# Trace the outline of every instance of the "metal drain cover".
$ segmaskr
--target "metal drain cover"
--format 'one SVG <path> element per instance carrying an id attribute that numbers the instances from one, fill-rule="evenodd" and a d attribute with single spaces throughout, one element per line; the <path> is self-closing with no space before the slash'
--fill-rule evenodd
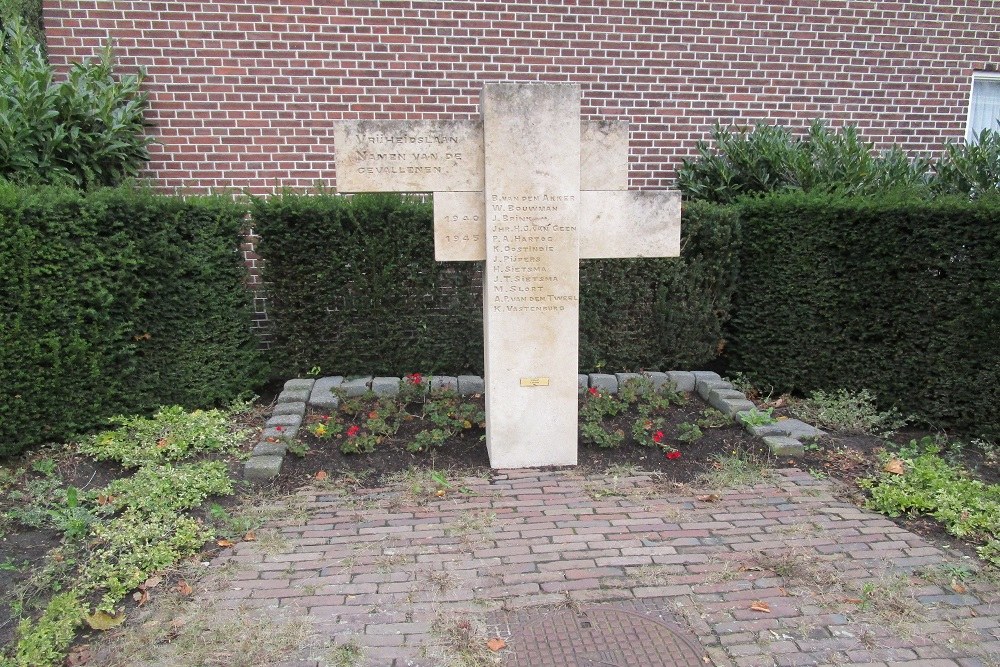
<path id="1" fill-rule="evenodd" d="M 704 667 L 708 662 L 702 650 L 676 625 L 668 621 L 666 611 L 630 601 L 626 602 L 584 607 L 575 610 L 566 608 L 534 608 L 493 618 L 489 629 L 505 639 L 507 646 L 505 665 L 521 667 L 634 667 L 638 665 L 650 665 Z"/>

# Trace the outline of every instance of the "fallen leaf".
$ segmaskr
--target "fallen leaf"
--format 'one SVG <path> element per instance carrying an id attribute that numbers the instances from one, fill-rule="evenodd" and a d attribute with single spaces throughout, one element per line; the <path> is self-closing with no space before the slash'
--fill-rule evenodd
<path id="1" fill-rule="evenodd" d="M 243 540 L 249 542 L 256 541 L 257 537 L 255 531 L 251 530 L 244 535 Z"/>
<path id="2" fill-rule="evenodd" d="M 489 639 L 486 643 L 488 648 L 493 652 L 497 652 L 505 648 L 506 644 L 502 638 L 498 637 L 494 637 Z"/>
<path id="3" fill-rule="evenodd" d="M 965 594 L 968 590 L 966 586 L 962 583 L 957 580 L 952 579 L 951 586 L 952 590 L 959 594 Z"/>
<path id="4" fill-rule="evenodd" d="M 904 464 L 902 460 L 894 458 L 888 461 L 883 468 L 884 471 L 890 473 L 900 475 L 904 474 Z"/>
<path id="5" fill-rule="evenodd" d="M 721 495 L 712 493 L 714 494 L 708 494 L 700 495 L 696 496 L 696 499 L 703 502 L 717 502 L 721 499 Z"/>
<path id="6" fill-rule="evenodd" d="M 755 601 L 750 605 L 750 609 L 754 611 L 765 613 L 770 613 L 771 610 L 768 604 L 762 601 Z"/>
<path id="7" fill-rule="evenodd" d="M 233 541 L 226 539 L 217 539 L 217 545 L 221 547 L 231 547 L 235 544 Z"/>
<path id="8" fill-rule="evenodd" d="M 141 607 L 148 603 L 150 598 L 148 593 L 145 589 L 141 589 L 134 592 L 132 598 L 137 602 L 137 606 Z"/>
<path id="9" fill-rule="evenodd" d="M 845 603 L 858 604 L 862 604 L 863 600 L 860 598 L 846 598 L 843 600 Z"/>
<path id="10" fill-rule="evenodd" d="M 125 621 L 125 614 L 121 613 L 114 615 L 109 614 L 103 611 L 98 611 L 93 614 L 84 616 L 88 626 L 95 630 L 104 631 L 111 629 L 120 625 Z"/>
<path id="11" fill-rule="evenodd" d="M 180 580 L 177 585 L 176 589 L 178 593 L 184 596 L 188 596 L 192 594 L 193 590 L 191 586 L 184 580 Z"/>
<path id="12" fill-rule="evenodd" d="M 145 589 L 154 588 L 159 585 L 162 581 L 162 577 L 158 576 L 152 576 L 145 581 L 140 588 Z"/>
<path id="13" fill-rule="evenodd" d="M 436 496 L 439 497 L 445 497 L 446 493 L 446 491 L 442 489 L 440 489 L 436 491 Z"/>
<path id="14" fill-rule="evenodd" d="M 328 474 L 326 471 L 320 470 L 315 475 L 315 479 L 322 481 L 328 478 Z"/>
<path id="15" fill-rule="evenodd" d="M 778 421 L 784 421 L 788 419 L 788 417 L 786 416 L 779 416 L 775 419 Z"/>

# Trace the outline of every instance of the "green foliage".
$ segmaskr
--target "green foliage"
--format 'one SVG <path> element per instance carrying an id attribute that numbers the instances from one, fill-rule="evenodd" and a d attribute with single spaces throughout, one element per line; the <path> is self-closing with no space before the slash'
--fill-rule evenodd
<path id="1" fill-rule="evenodd" d="M 115 480 L 100 491 L 91 493 L 91 497 L 105 497 L 107 507 L 115 511 L 132 510 L 149 513 L 178 512 L 199 507 L 210 496 L 232 495 L 234 489 L 225 463 L 218 461 L 206 461 L 176 465 L 148 465 L 138 470 L 130 477 Z"/>
<path id="2" fill-rule="evenodd" d="M 701 428 L 721 428 L 729 425 L 733 422 L 726 414 L 714 408 L 709 407 L 702 411 L 701 415 L 696 421 L 696 425 Z"/>
<path id="3" fill-rule="evenodd" d="M 316 366 L 346 374 L 402 375 L 415 368 L 437 372 L 482 374 L 482 264 L 434 262 L 431 205 L 393 195 L 334 196 L 285 193 L 253 201 L 252 214 L 262 239 L 258 250 L 266 259 L 264 280 L 270 287 L 269 315 L 275 328 L 272 367 L 280 374 L 305 373 Z M 697 203 L 685 207 L 680 259 L 587 260 L 581 263 L 580 366 L 592 369 L 602 360 L 617 369 L 688 367 L 717 357 L 735 280 L 739 229 L 734 211 Z"/>
<path id="4" fill-rule="evenodd" d="M 42 9 L 42 0 L 0 0 L 0 29 L 18 22 L 24 25 L 28 31 L 32 39 L 44 48 L 45 40 Z"/>
<path id="5" fill-rule="evenodd" d="M 1000 402 L 1000 348 L 997 344 L 1000 297 L 1000 197 L 940 198 L 931 201 L 885 195 L 861 199 L 799 192 L 746 200 L 741 203 L 743 236 L 739 286 L 735 296 L 727 350 L 732 370 L 745 371 L 782 392 L 836 391 L 844 387 L 865 387 L 882 401 L 932 424 L 994 439 L 1000 432 L 995 406 Z"/>
<path id="6" fill-rule="evenodd" d="M 794 403 L 790 408 L 795 416 L 822 428 L 878 435 L 886 435 L 904 426 L 907 421 L 894 408 L 881 412 L 877 408 L 875 397 L 867 389 L 856 392 L 841 389 L 832 393 L 819 390 L 812 392 L 808 398 Z"/>
<path id="7" fill-rule="evenodd" d="M 679 424 L 677 428 L 678 432 L 676 439 L 683 442 L 695 442 L 701 439 L 704 435 L 702 429 L 696 424 L 685 422 Z"/>
<path id="8" fill-rule="evenodd" d="M 930 163 L 924 158 L 909 160 L 901 150 L 894 147 L 880 156 L 873 155 L 873 146 L 861 140 L 854 126 L 846 126 L 836 133 L 820 120 L 815 120 L 805 137 L 796 137 L 787 129 L 779 126 L 759 124 L 754 128 L 724 128 L 717 124 L 712 131 L 715 147 L 699 140 L 696 159 L 684 159 L 678 173 L 677 185 L 687 198 L 728 204 L 745 195 L 756 195 L 792 189 L 852 194 L 875 193 L 901 188 L 912 190 L 925 188 Z"/>
<path id="9" fill-rule="evenodd" d="M 941 447 L 931 438 L 925 438 L 919 442 L 912 440 L 909 446 L 900 450 L 897 457 L 902 461 L 903 474 L 884 472 L 859 482 L 870 492 L 869 506 L 890 516 L 925 514 L 941 522 L 951 534 L 980 543 L 980 555 L 992 564 L 1000 566 L 1000 485 L 986 483 L 969 477 L 964 469 L 945 460 L 941 455 Z"/>
<path id="10" fill-rule="evenodd" d="M 18 629 L 18 642 L 13 664 L 17 667 L 56 667 L 63 664 L 64 657 L 86 612 L 77 592 L 71 591 L 53 596 L 42 615 L 37 621 L 23 618 Z"/>
<path id="11" fill-rule="evenodd" d="M 1000 193 L 1000 125 L 997 129 L 984 128 L 973 143 L 949 144 L 944 155 L 936 165 L 936 176 L 933 183 L 935 190 L 940 193 L 965 195 L 974 198 L 990 193 Z"/>
<path id="12" fill-rule="evenodd" d="M 755 407 L 749 410 L 738 413 L 738 419 L 744 424 L 748 426 L 762 426 L 776 423 L 777 419 L 773 417 L 773 407 L 762 411 Z"/>
<path id="13" fill-rule="evenodd" d="M 80 445 L 80 451 L 99 460 L 113 460 L 126 467 L 134 467 L 180 460 L 199 453 L 230 451 L 240 443 L 244 433 L 231 429 L 227 414 L 220 409 L 187 411 L 179 406 L 162 407 L 153 418 L 117 416 L 111 420 L 120 427 L 90 437 Z"/>
<path id="14" fill-rule="evenodd" d="M 57 81 L 40 45 L 20 20 L 4 23 L 0 33 L 0 179 L 23 184 L 61 184 L 85 189 L 116 185 L 137 174 L 149 159 L 148 146 L 153 140 L 144 134 L 146 125 L 142 117 L 147 97 L 141 90 L 142 74 L 114 77 L 110 47 L 106 48 L 100 60 L 72 65 L 64 81 Z"/>
<path id="15" fill-rule="evenodd" d="M 0 184 L 0 299 L 6 305 L 0 312 L 0 443 L 0 456 L 16 453 L 25 446 L 53 440 L 67 441 L 118 413 L 149 413 L 164 402 L 197 407 L 226 403 L 261 380 L 262 368 L 256 342 L 248 326 L 251 298 L 244 285 L 245 269 L 237 253 L 245 209 L 224 197 L 169 197 L 127 189 L 107 189 L 86 193 L 54 188 L 27 189 Z"/>

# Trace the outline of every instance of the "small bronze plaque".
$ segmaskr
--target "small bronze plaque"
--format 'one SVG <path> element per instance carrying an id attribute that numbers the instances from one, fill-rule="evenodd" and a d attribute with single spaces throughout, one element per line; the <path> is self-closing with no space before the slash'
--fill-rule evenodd
<path id="1" fill-rule="evenodd" d="M 520 378 L 520 387 L 538 387 L 549 386 L 549 377 L 531 377 L 529 378 Z"/>

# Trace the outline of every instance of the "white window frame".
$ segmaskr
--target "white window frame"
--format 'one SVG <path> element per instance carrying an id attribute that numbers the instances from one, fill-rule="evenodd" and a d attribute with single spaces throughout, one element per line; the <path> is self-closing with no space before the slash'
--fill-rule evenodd
<path id="1" fill-rule="evenodd" d="M 973 118 L 973 106 L 975 90 L 975 85 L 977 81 L 988 81 L 1000 83 L 1000 72 L 992 71 L 981 71 L 973 73 L 969 99 L 966 127 L 966 142 L 971 144 L 974 140 L 972 124 Z M 990 126 L 994 129 L 997 127 Z"/>

